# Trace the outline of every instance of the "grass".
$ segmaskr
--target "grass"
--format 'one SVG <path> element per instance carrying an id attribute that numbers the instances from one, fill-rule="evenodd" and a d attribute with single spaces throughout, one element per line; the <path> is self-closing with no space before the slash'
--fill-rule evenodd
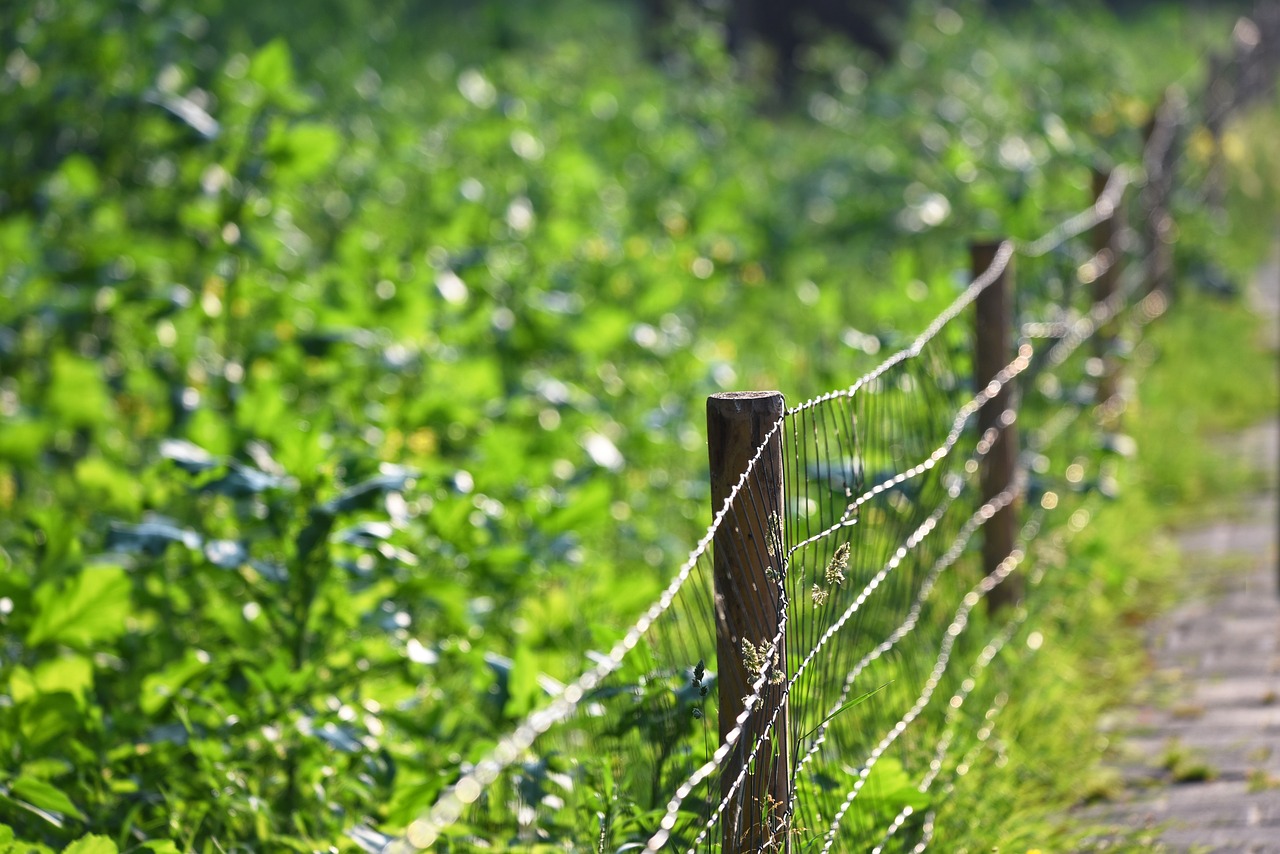
<path id="1" fill-rule="evenodd" d="M 1175 740 L 1168 745 L 1161 761 L 1162 766 L 1169 776 L 1169 780 L 1176 784 L 1186 783 L 1209 782 L 1219 777 L 1217 769 L 1196 752 L 1188 749 Z"/>
<path id="2" fill-rule="evenodd" d="M 1251 769 L 1246 778 L 1246 788 L 1249 793 L 1254 794 L 1280 788 L 1280 777 L 1271 774 L 1263 769 Z"/>

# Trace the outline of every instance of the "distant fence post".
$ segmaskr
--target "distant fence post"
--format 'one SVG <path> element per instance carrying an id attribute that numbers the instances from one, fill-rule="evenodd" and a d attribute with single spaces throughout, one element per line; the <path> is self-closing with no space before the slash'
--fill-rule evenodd
<path id="1" fill-rule="evenodd" d="M 979 392 L 1012 361 L 1013 299 L 1014 268 L 1012 257 L 1004 270 L 975 300 L 974 385 Z M 981 500 L 985 505 L 1014 482 L 1018 445 L 1016 424 L 1006 423 L 981 465 Z M 1015 502 L 1011 502 L 994 514 L 983 527 L 983 566 L 985 574 L 993 573 L 1014 548 L 1016 523 Z M 983 433 L 1002 424 L 1001 418 L 1013 399 L 1013 383 L 1008 383 L 978 412 L 978 429 Z M 1016 574 L 1008 577 L 990 592 L 988 607 L 993 613 L 1022 599 L 1023 580 Z M 982 275 L 992 264 L 1003 241 L 979 241 L 970 244 L 972 270 L 975 278 Z"/>
<path id="2" fill-rule="evenodd" d="M 1095 304 L 1100 304 L 1114 297 L 1120 273 L 1120 255 L 1117 240 L 1117 219 L 1121 205 L 1116 204 L 1110 211 L 1099 211 L 1104 216 L 1093 228 L 1093 245 L 1097 262 L 1102 268 L 1093 279 L 1092 295 Z M 1100 361 L 1095 401 L 1100 407 L 1113 399 L 1119 390 L 1118 366 L 1114 352 L 1117 325 L 1112 321 L 1107 321 L 1098 329 L 1093 337 L 1094 356 Z M 1095 205 L 1099 202 L 1111 177 L 1111 172 L 1095 168 L 1092 173 L 1092 189 Z"/>
<path id="3" fill-rule="evenodd" d="M 1221 216 L 1224 207 L 1226 187 L 1226 168 L 1222 144 L 1226 122 L 1235 106 L 1236 94 L 1231 75 L 1232 69 L 1230 60 L 1221 54 L 1214 53 L 1209 55 L 1209 68 L 1205 94 L 1207 106 L 1203 122 L 1212 140 L 1212 145 L 1209 166 L 1205 180 L 1205 202 L 1209 212 Z"/>
<path id="4" fill-rule="evenodd" d="M 756 650 L 764 654 L 779 630 L 782 587 L 783 462 L 781 430 L 774 432 L 714 536 L 714 570 L 720 739 L 723 744 L 761 672 Z M 728 793 L 753 745 L 763 740 L 746 776 L 721 817 L 724 854 L 762 850 L 789 851 L 790 767 L 785 683 L 766 686 L 722 772 L 722 797 Z M 719 513 L 747 466 L 785 410 L 783 395 L 773 391 L 723 393 L 707 398 L 708 445 L 713 513 Z M 768 673 L 785 675 L 785 644 L 780 644 Z M 776 725 L 769 727 L 776 711 Z"/>
<path id="5" fill-rule="evenodd" d="M 1175 153 L 1183 97 L 1179 90 L 1169 87 L 1162 94 L 1144 131 L 1144 170 L 1147 178 L 1139 197 L 1144 248 L 1147 253 L 1146 290 L 1171 296 L 1174 284 L 1174 261 L 1173 248 L 1176 232 L 1176 226 L 1170 210 L 1174 179 Z M 1165 137 L 1161 146 L 1153 143 L 1158 133 Z"/>

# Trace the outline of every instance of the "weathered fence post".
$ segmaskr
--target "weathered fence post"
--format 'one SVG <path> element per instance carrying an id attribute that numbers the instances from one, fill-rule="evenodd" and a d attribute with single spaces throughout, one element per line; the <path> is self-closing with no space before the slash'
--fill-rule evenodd
<path id="1" fill-rule="evenodd" d="M 1204 123 L 1209 132 L 1212 144 L 1209 166 L 1205 180 L 1205 204 L 1211 214 L 1221 217 L 1224 213 L 1226 189 L 1226 165 L 1222 142 L 1226 124 L 1236 104 L 1236 92 L 1233 79 L 1235 69 L 1230 59 L 1222 54 L 1215 53 L 1210 55 L 1205 95 L 1206 107 Z"/>
<path id="2" fill-rule="evenodd" d="M 1175 154 L 1183 97 L 1179 90 L 1169 86 L 1163 93 L 1144 132 L 1144 157 L 1145 185 L 1139 195 L 1142 234 L 1147 255 L 1146 284 L 1147 293 L 1160 291 L 1167 299 L 1172 294 L 1174 282 L 1173 244 L 1176 236 L 1176 226 L 1170 210 L 1174 178 Z"/>
<path id="3" fill-rule="evenodd" d="M 1117 241 L 1117 218 L 1120 207 L 1118 203 L 1109 210 L 1099 211 L 1103 216 L 1093 230 L 1093 244 L 1096 262 L 1102 268 L 1094 272 L 1092 293 L 1095 304 L 1100 304 L 1113 298 L 1119 278 L 1120 256 Z M 1094 356 L 1099 362 L 1095 403 L 1102 407 L 1117 394 L 1119 384 L 1117 363 L 1114 352 L 1117 325 L 1109 319 L 1098 329 L 1093 337 Z M 1092 187 L 1094 202 L 1098 204 L 1111 177 L 1111 172 L 1095 168 L 1092 173 Z"/>
<path id="4" fill-rule="evenodd" d="M 720 739 L 724 743 L 762 671 L 771 677 L 747 721 L 735 749 L 723 766 L 722 797 L 729 793 L 754 745 L 761 745 L 721 819 L 725 854 L 762 850 L 789 851 L 790 763 L 787 729 L 785 644 L 779 643 L 770 664 L 762 661 L 780 631 L 784 556 L 782 552 L 783 488 L 782 432 L 772 430 L 785 411 L 780 392 L 728 392 L 709 397 L 707 403 L 708 441 L 713 513 L 719 513 L 759 447 L 768 441 L 714 536 L 714 573 L 717 640 Z"/>
<path id="5" fill-rule="evenodd" d="M 982 390 L 1012 360 L 1013 300 L 1014 269 L 1012 257 L 1005 268 L 975 299 L 975 335 L 974 382 L 975 390 Z M 981 433 L 1004 424 L 981 466 L 981 500 L 985 505 L 1014 482 L 1018 449 L 1017 431 L 1014 422 L 1004 423 L 1001 418 L 1013 399 L 1013 385 L 1011 381 L 978 412 L 978 428 Z M 994 514 L 983 527 L 983 569 L 990 575 L 1014 549 L 1016 526 L 1016 502 L 1011 502 Z M 993 613 L 1022 599 L 1023 579 L 1014 573 L 991 591 L 987 605 Z M 991 267 L 1002 241 L 973 242 L 970 247 L 972 269 L 975 279 Z"/>

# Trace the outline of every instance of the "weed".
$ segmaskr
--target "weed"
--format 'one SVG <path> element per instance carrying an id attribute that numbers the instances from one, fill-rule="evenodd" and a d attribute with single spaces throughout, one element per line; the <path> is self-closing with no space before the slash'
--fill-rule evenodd
<path id="1" fill-rule="evenodd" d="M 1168 746 L 1161 760 L 1161 766 L 1168 772 L 1170 780 L 1175 783 L 1187 783 L 1208 782 L 1217 778 L 1218 772 L 1211 764 L 1205 761 L 1192 751 L 1186 749 L 1175 741 Z"/>
<path id="2" fill-rule="evenodd" d="M 1280 778 L 1262 768 L 1250 769 L 1246 776 L 1246 788 L 1249 793 L 1258 793 L 1274 789 L 1280 788 Z"/>
<path id="3" fill-rule="evenodd" d="M 1085 804 L 1116 800 L 1123 794 L 1125 787 L 1125 781 L 1120 772 L 1113 768 L 1102 767 L 1094 770 L 1086 778 L 1081 789 L 1081 802 Z"/>
<path id="4" fill-rule="evenodd" d="M 829 587 L 843 584 L 851 550 L 849 543 L 842 543 L 837 548 L 833 556 L 826 566 L 824 573 L 824 581 Z"/>

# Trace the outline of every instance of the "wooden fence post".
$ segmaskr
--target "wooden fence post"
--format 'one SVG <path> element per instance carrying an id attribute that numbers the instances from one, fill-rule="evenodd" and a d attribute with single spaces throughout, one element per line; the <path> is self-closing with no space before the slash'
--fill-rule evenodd
<path id="1" fill-rule="evenodd" d="M 974 382 L 975 390 L 981 390 L 1012 360 L 1013 300 L 1014 269 L 1012 257 L 1004 270 L 975 300 Z M 985 505 L 1014 482 L 1018 449 L 1017 425 L 1010 423 L 1003 427 L 981 466 L 981 500 Z M 983 569 L 990 575 L 1014 549 L 1016 528 L 1016 502 L 1012 502 L 996 512 L 983 528 Z M 1013 384 L 1008 384 L 978 412 L 978 426 L 981 433 L 1000 424 L 1001 417 L 1013 398 Z M 988 600 L 989 608 L 993 613 L 1022 599 L 1023 578 L 1014 573 L 992 590 Z M 983 241 L 970 244 L 972 270 L 975 278 L 983 274 L 992 264 L 1003 241 Z"/>
<path id="2" fill-rule="evenodd" d="M 1114 209 L 1106 214 L 1093 229 L 1093 245 L 1096 259 L 1103 269 L 1094 276 L 1092 293 L 1094 302 L 1100 303 L 1113 297 L 1119 280 L 1120 256 L 1117 241 L 1117 218 L 1120 207 L 1117 203 Z M 1119 385 L 1118 366 L 1114 352 L 1117 325 L 1112 321 L 1108 321 L 1099 328 L 1093 338 L 1094 355 L 1100 362 L 1095 399 L 1096 405 L 1103 406 L 1117 394 Z M 1102 195 L 1111 176 L 1110 172 L 1095 168 L 1092 173 L 1092 188 L 1095 205 Z"/>
<path id="3" fill-rule="evenodd" d="M 758 655 L 766 653 L 779 631 L 783 572 L 783 467 L 781 430 L 770 432 L 786 411 L 780 392 L 728 392 L 707 398 L 708 442 L 713 513 L 719 513 L 756 451 L 770 437 L 767 444 L 714 536 L 714 571 L 719 699 L 719 729 L 722 744 L 743 709 L 743 702 L 761 671 Z M 763 850 L 789 852 L 790 769 L 785 678 L 777 684 L 767 684 L 722 772 L 722 798 L 737 778 L 753 746 L 763 740 L 745 778 L 721 817 L 724 854 Z M 780 644 L 766 673 L 786 675 L 785 644 Z"/>
<path id="4" fill-rule="evenodd" d="M 1146 173 L 1146 182 L 1139 196 L 1144 248 L 1147 254 L 1146 293 L 1159 291 L 1169 298 L 1172 294 L 1174 283 L 1174 266 L 1173 245 L 1176 233 L 1176 227 L 1170 209 L 1174 177 L 1175 153 L 1180 115 L 1181 94 L 1171 86 L 1162 94 L 1144 131 L 1144 169 Z M 1157 132 L 1167 136 L 1159 157 L 1152 157 L 1150 148 Z"/>
<path id="5" fill-rule="evenodd" d="M 1209 68 L 1204 99 L 1207 103 L 1204 125 L 1208 129 L 1212 143 L 1209 165 L 1205 179 L 1205 204 L 1211 214 L 1221 216 L 1225 205 L 1226 183 L 1226 166 L 1222 142 L 1226 124 L 1235 105 L 1237 95 L 1232 78 L 1233 70 L 1231 60 L 1222 54 L 1214 53 L 1209 55 Z"/>

